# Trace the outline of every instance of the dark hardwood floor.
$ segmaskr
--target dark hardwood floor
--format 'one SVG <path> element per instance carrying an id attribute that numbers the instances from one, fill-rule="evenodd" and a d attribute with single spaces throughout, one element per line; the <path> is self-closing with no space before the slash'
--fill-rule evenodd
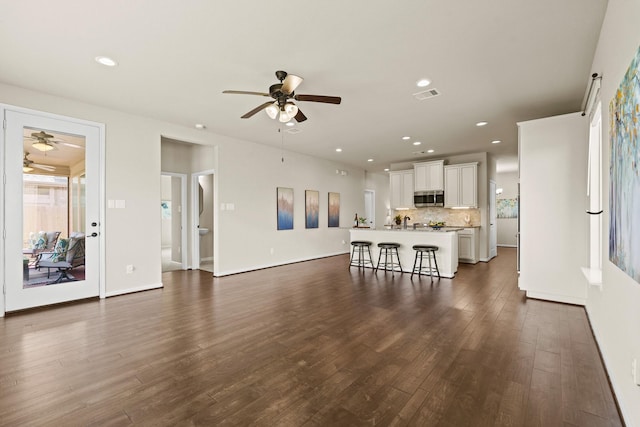
<path id="1" fill-rule="evenodd" d="M 215 279 L 204 271 L 172 272 L 163 274 L 164 289 L 14 314 L 0 320 L 0 426 L 143 425 L 200 425 L 331 426 L 338 425 L 497 426 L 622 426 L 585 313 L 581 307 L 526 299 L 517 286 L 514 249 L 501 248 L 496 259 L 473 266 L 462 264 L 455 279 L 434 281 L 403 275 L 347 269 L 348 256 L 340 256 Z"/>

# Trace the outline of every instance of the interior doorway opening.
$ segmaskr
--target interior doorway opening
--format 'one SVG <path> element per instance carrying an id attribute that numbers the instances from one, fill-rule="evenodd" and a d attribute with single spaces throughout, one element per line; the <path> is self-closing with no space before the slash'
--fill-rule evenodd
<path id="1" fill-rule="evenodd" d="M 193 217 L 192 221 L 193 227 L 193 268 L 207 271 L 213 273 L 214 267 L 214 171 L 209 170 L 192 174 L 192 192 L 193 208 L 192 206 Z"/>
<path id="2" fill-rule="evenodd" d="M 162 272 L 187 269 L 187 237 L 186 232 L 187 228 L 186 223 L 186 174 L 163 172 L 161 179 L 162 184 L 161 213 L 161 218 Z"/>
<path id="3" fill-rule="evenodd" d="M 365 211 L 366 225 L 373 229 L 376 228 L 375 224 L 376 220 L 375 215 L 375 190 L 364 190 Z"/>

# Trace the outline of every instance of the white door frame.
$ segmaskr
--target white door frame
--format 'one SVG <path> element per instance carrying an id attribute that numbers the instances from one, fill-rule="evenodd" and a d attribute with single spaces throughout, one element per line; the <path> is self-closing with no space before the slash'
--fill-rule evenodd
<path id="1" fill-rule="evenodd" d="M 180 215 L 181 217 L 180 221 L 181 227 L 181 241 L 180 245 L 181 249 L 181 268 L 186 271 L 187 267 L 187 252 L 188 252 L 187 235 L 187 174 L 168 172 L 161 172 L 161 176 L 166 176 L 175 177 L 180 179 L 181 197 L 180 203 L 181 209 Z"/>
<path id="2" fill-rule="evenodd" d="M 191 269 L 200 269 L 200 252 L 199 245 L 200 241 L 199 230 L 199 176 L 214 175 L 214 198 L 213 202 L 214 220 L 213 238 L 214 244 L 214 271 L 217 271 L 218 261 L 217 240 L 218 232 L 217 234 L 218 221 L 217 198 L 218 192 L 217 179 L 215 179 L 215 169 L 201 171 L 192 173 L 191 186 L 191 196 L 192 204 L 191 208 L 192 218 L 191 228 L 192 244 L 191 259 L 192 257 Z"/>
<path id="3" fill-rule="evenodd" d="M 4 183 L 6 179 L 6 156 L 5 152 L 6 144 L 5 138 L 6 120 L 6 111 L 10 110 L 19 113 L 32 115 L 55 120 L 65 121 L 77 124 L 96 127 L 98 131 L 98 141 L 99 171 L 97 175 L 99 180 L 99 193 L 98 197 L 99 205 L 98 211 L 99 223 L 98 243 L 99 251 L 97 263 L 99 282 L 99 298 L 106 298 L 106 280 L 105 266 L 106 256 L 104 235 L 106 231 L 105 190 L 105 178 L 106 174 L 105 161 L 105 124 L 81 119 L 34 110 L 0 103 L 0 114 L 3 120 L 3 128 L 0 134 L 0 166 Z M 2 265 L 2 292 L 0 292 L 0 317 L 4 317 L 6 310 L 6 301 L 5 297 L 6 287 L 5 265 L 6 261 L 6 241 L 3 237 L 0 246 L 0 258 Z M 0 223 L 3 228 L 3 236 L 7 227 L 6 220 L 6 210 L 11 206 L 7 206 L 6 191 L 3 183 L 0 187 Z"/>

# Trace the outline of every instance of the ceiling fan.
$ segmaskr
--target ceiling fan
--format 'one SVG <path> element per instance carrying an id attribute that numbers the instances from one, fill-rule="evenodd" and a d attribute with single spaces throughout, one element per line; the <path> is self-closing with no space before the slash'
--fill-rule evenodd
<path id="1" fill-rule="evenodd" d="M 280 122 L 284 123 L 294 119 L 298 122 L 304 122 L 307 118 L 292 100 L 337 104 L 341 104 L 341 97 L 316 95 L 298 94 L 294 93 L 295 89 L 302 83 L 303 78 L 280 70 L 275 72 L 276 77 L 280 82 L 270 86 L 269 93 L 248 91 L 225 90 L 223 93 L 230 94 L 242 94 L 264 96 L 273 98 L 275 101 L 269 101 L 264 103 L 240 117 L 244 119 L 251 117 L 261 110 L 265 110 L 268 116 L 273 119 L 278 118 Z"/>
<path id="2" fill-rule="evenodd" d="M 54 171 L 56 169 L 54 166 L 48 165 L 38 164 L 29 159 L 28 158 L 29 153 L 25 152 L 24 154 L 23 163 L 23 172 L 31 172 L 35 168 L 43 170 L 50 172 Z"/>
<path id="3" fill-rule="evenodd" d="M 25 138 L 27 139 L 34 140 L 32 146 L 37 149 L 41 151 L 48 151 L 52 150 L 56 148 L 54 144 L 60 144 L 74 148 L 81 149 L 85 149 L 81 145 L 74 144 L 60 140 L 54 139 L 54 136 L 44 132 L 43 130 L 38 132 L 34 132 L 29 136 Z"/>

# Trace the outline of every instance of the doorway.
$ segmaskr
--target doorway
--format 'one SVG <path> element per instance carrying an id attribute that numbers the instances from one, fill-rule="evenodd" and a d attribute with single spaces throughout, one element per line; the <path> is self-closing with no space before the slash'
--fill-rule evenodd
<path id="1" fill-rule="evenodd" d="M 187 217 L 186 213 L 187 199 L 187 175 L 178 173 L 163 172 L 161 178 L 162 185 L 161 210 L 161 220 L 162 268 L 162 272 L 187 269 Z"/>
<path id="2" fill-rule="evenodd" d="M 4 208 L 3 222 L 6 233 L 3 247 L 4 277 L 6 292 L 3 310 L 12 311 L 98 296 L 105 293 L 102 267 L 103 241 L 100 231 L 104 216 L 103 197 L 103 151 L 104 125 L 50 114 L 12 107 L 2 110 L 6 125 L 3 137 L 6 183 L 2 197 Z"/>
<path id="3" fill-rule="evenodd" d="M 490 225 L 489 230 L 489 260 L 497 256 L 497 222 L 496 199 L 496 185 L 495 181 L 491 180 L 489 182 L 489 221 Z"/>
<path id="4" fill-rule="evenodd" d="M 365 211 L 366 225 L 373 229 L 375 228 L 375 190 L 364 190 Z"/>
<path id="5" fill-rule="evenodd" d="M 208 171 L 197 172 L 192 174 L 192 219 L 192 241 L 193 245 L 192 254 L 192 268 L 203 270 L 214 273 L 214 211 L 215 203 L 214 170 L 206 170 Z"/>

